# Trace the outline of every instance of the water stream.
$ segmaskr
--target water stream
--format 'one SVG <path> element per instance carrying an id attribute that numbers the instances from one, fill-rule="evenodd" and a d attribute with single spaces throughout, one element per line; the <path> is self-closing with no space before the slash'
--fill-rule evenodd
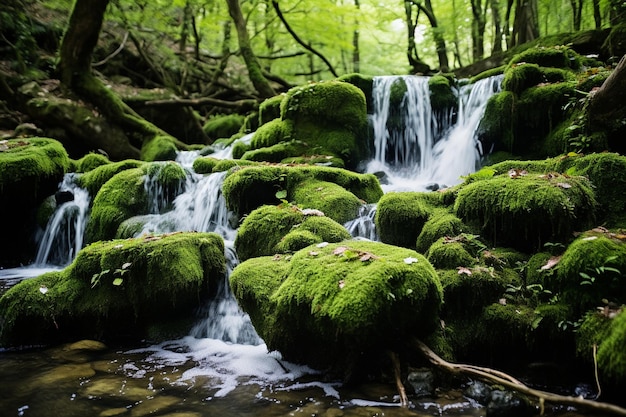
<path id="1" fill-rule="evenodd" d="M 345 387 L 334 381 L 327 381 L 315 370 L 282 360 L 280 352 L 270 352 L 255 331 L 247 315 L 240 309 L 229 288 L 227 273 L 215 297 L 198 314 L 198 319 L 186 337 L 158 344 L 101 350 L 82 349 L 71 345 L 25 352 L 0 351 L 0 415 L 15 416 L 134 416 L 155 415 L 176 417 L 225 416 L 435 416 L 484 416 L 484 409 L 455 389 L 435 398 L 413 398 L 409 409 L 400 408 L 394 385 L 367 382 L 360 386 Z M 476 168 L 480 154 L 473 136 L 489 95 L 498 90 L 499 79 L 491 79 L 459 89 L 459 107 L 455 125 L 450 115 L 434 116 L 430 108 L 427 79 L 423 77 L 402 77 L 409 87 L 401 111 L 407 119 L 406 128 L 395 130 L 387 128 L 388 96 L 397 77 L 376 77 L 374 92 L 375 113 L 372 117 L 376 138 L 376 154 L 368 166 L 368 172 L 384 172 L 388 181 L 384 189 L 423 189 L 430 183 L 451 185 Z M 163 198 L 169 194 L 148 178 L 146 188 L 153 201 L 145 227 L 137 234 L 182 231 L 216 232 L 224 238 L 229 272 L 238 264 L 238 258 L 232 246 L 237 232 L 232 226 L 221 188 L 225 173 L 198 176 L 191 168 L 196 152 L 182 152 L 177 160 L 187 171 L 186 181 L 177 189 L 175 198 Z M 35 266 L 53 268 L 68 265 L 82 245 L 82 234 L 88 213 L 89 198 L 85 191 L 73 186 L 73 176 L 68 176 L 60 188 L 73 194 L 73 200 L 59 205 L 44 234 Z M 345 225 L 354 237 L 377 240 L 373 221 L 376 205 L 366 205 L 357 219 Z M 218 150 L 217 157 L 232 157 L 232 148 Z"/>

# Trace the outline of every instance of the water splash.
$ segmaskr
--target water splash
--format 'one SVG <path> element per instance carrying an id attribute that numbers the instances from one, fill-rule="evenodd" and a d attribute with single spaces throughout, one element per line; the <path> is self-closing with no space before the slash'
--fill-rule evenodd
<path id="1" fill-rule="evenodd" d="M 88 192 L 76 184 L 77 175 L 72 173 L 65 175 L 56 194 L 68 200 L 58 205 L 48 223 L 40 241 L 36 258 L 34 263 L 35 267 L 56 266 L 62 267 L 69 265 L 83 245 L 84 234 L 89 211 L 90 198 Z"/>
<path id="2" fill-rule="evenodd" d="M 344 226 L 353 238 L 361 238 L 373 241 L 378 241 L 378 237 L 375 225 L 376 204 L 365 204 L 360 207 L 356 218 L 346 223 Z"/>
<path id="3" fill-rule="evenodd" d="M 458 99 L 458 108 L 454 123 L 451 113 L 437 114 L 432 110 L 428 85 L 428 77 L 414 76 L 374 77 L 373 92 L 374 113 L 371 117 L 374 133 L 375 156 L 368 164 L 366 171 L 384 176 L 383 191 L 403 191 L 407 190 L 424 191 L 442 186 L 456 185 L 462 176 L 475 171 L 479 163 L 480 156 L 477 142 L 474 136 L 488 100 L 500 87 L 502 76 L 491 77 L 472 84 L 463 86 L 456 92 Z M 402 99 L 398 102 L 399 91 L 403 94 Z"/>

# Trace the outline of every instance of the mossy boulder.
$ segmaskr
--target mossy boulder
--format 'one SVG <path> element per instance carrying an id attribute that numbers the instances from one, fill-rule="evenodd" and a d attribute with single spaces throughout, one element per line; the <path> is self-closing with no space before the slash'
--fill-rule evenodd
<path id="1" fill-rule="evenodd" d="M 13 287 L 0 298 L 0 314 L 3 318 L 2 341 L 7 344 L 49 343 L 67 339 L 94 338 L 106 340 L 130 338 L 138 340 L 145 336 L 148 327 L 163 321 L 192 315 L 224 277 L 225 269 L 224 245 L 221 237 L 211 233 L 177 233 L 166 235 L 154 235 L 135 239 L 115 240 L 91 244 L 81 250 L 72 264 L 65 269 L 23 281 Z"/>
<path id="2" fill-rule="evenodd" d="M 580 313 L 603 305 L 603 299 L 619 305 L 626 302 L 626 279 L 624 273 L 626 269 L 626 242 L 622 239 L 624 235 L 612 233 L 604 229 L 595 229 L 584 234 L 569 245 L 563 254 L 558 266 L 556 277 L 556 287 L 561 293 L 562 300 L 570 304 L 576 313 Z"/>
<path id="3" fill-rule="evenodd" d="M 431 334 L 437 326 L 442 297 L 441 285 L 433 268 L 424 257 L 411 250 L 403 249 L 377 242 L 359 241 L 346 241 L 321 247 L 313 246 L 300 250 L 291 257 L 266 257 L 249 260 L 236 267 L 231 277 L 231 287 L 238 301 L 249 314 L 255 327 L 270 349 L 279 350 L 285 359 L 319 368 L 327 368 L 348 377 L 358 370 L 366 372 L 371 371 L 377 358 L 390 348 L 396 349 L 412 336 L 423 336 Z"/>
<path id="4" fill-rule="evenodd" d="M 439 239 L 447 236 L 452 237 L 468 231 L 467 228 L 459 218 L 445 209 L 434 209 L 422 229 L 418 236 L 416 243 L 416 250 L 421 253 L 426 253 L 433 243 Z"/>
<path id="5" fill-rule="evenodd" d="M 280 118 L 280 107 L 285 95 L 282 94 L 265 100 L 259 105 L 259 128 L 272 120 Z"/>
<path id="6" fill-rule="evenodd" d="M 165 135 L 158 135 L 144 142 L 141 148 L 140 157 L 141 160 L 150 162 L 155 161 L 175 160 L 178 152 L 178 150 L 173 137 Z"/>
<path id="7" fill-rule="evenodd" d="M 285 204 L 280 206 L 263 206 L 251 212 L 244 220 L 238 230 L 235 245 L 239 258 L 245 260 L 254 257 L 293 252 L 313 243 L 330 242 L 337 242 L 351 237 L 343 226 L 329 218 L 323 216 L 316 210 L 303 210 L 295 206 Z"/>
<path id="8" fill-rule="evenodd" d="M 391 192 L 384 195 L 378 203 L 375 218 L 376 228 L 382 242 L 399 246 L 410 248 L 415 248 L 417 239 L 420 234 L 425 224 L 429 218 L 433 208 L 423 197 L 424 193 L 414 192 Z"/>
<path id="9" fill-rule="evenodd" d="M 34 255 L 35 248 L 31 240 L 36 228 L 36 223 L 35 219 L 37 207 L 49 196 L 54 194 L 58 189 L 58 185 L 62 180 L 64 175 L 70 168 L 71 162 L 66 151 L 61 143 L 55 140 L 46 138 L 30 138 L 0 141 L 0 208 L 0 216 L 4 219 L 3 232 L 4 237 L 0 246 L 0 265 L 5 267 L 28 263 L 30 257 Z"/>
<path id="10" fill-rule="evenodd" d="M 524 251 L 536 250 L 546 242 L 560 242 L 569 240 L 575 231 L 585 230 L 593 221 L 596 202 L 592 186 L 586 178 L 565 176 L 553 173 L 544 175 L 526 174 L 522 171 L 511 171 L 510 173 L 471 183 L 460 189 L 454 206 L 456 215 L 471 226 L 475 227 L 483 237 L 495 243 Z"/>
<path id="11" fill-rule="evenodd" d="M 101 186 L 93 201 L 91 215 L 86 228 L 86 242 L 111 239 L 115 237 L 119 226 L 123 221 L 137 215 L 148 214 L 154 211 L 152 197 L 157 197 L 164 202 L 171 201 L 180 190 L 181 185 L 185 178 L 185 172 L 178 164 L 168 162 L 164 163 L 145 163 L 138 167 L 123 170 L 114 175 L 105 183 Z M 154 188 L 154 192 L 160 195 L 149 196 L 147 184 L 149 181 Z M 105 170 L 96 175 L 95 179 L 101 179 L 103 174 L 107 174 L 112 171 Z M 163 208 L 156 207 L 157 212 Z M 91 172 L 96 172 L 99 168 Z"/>
<path id="12" fill-rule="evenodd" d="M 457 107 L 458 103 L 458 100 L 456 95 L 452 89 L 454 78 L 438 74 L 429 78 L 428 84 L 430 92 L 430 101 L 432 110 L 440 114 L 446 114 Z"/>
<path id="13" fill-rule="evenodd" d="M 95 197 L 101 187 L 115 175 L 125 170 L 137 168 L 143 165 L 144 162 L 136 160 L 125 160 L 102 165 L 101 165 L 85 173 L 77 178 L 77 184 L 83 188 L 87 189 L 89 193 L 92 197 Z"/>
<path id="14" fill-rule="evenodd" d="M 91 152 L 79 159 L 76 163 L 75 167 L 74 172 L 83 173 L 88 172 L 100 166 L 108 164 L 111 162 L 105 155 L 98 153 Z"/>
<path id="15" fill-rule="evenodd" d="M 509 62 L 509 67 L 525 63 L 536 64 L 543 67 L 565 68 L 575 70 L 581 68 L 581 58 L 578 53 L 566 46 L 555 46 L 549 47 L 537 46 L 525 50 L 512 58 Z"/>
<path id="16" fill-rule="evenodd" d="M 344 188 L 332 182 L 309 179 L 300 183 L 293 187 L 294 191 L 292 192 L 291 199 L 299 204 L 303 208 L 309 208 L 321 210 L 327 216 L 339 223 L 343 224 L 357 217 L 358 212 L 363 203 L 355 195 Z"/>
<path id="17" fill-rule="evenodd" d="M 453 269 L 458 267 L 462 267 L 466 268 L 472 266 L 477 263 L 477 259 L 470 254 L 461 240 L 452 238 L 443 237 L 439 239 L 431 245 L 426 253 L 427 259 L 432 263 L 435 268 L 442 269 Z"/>
<path id="18" fill-rule="evenodd" d="M 282 198 L 277 197 L 277 192 L 286 191 L 288 200 L 298 204 L 293 198 L 297 186 L 305 180 L 312 179 L 337 184 L 367 203 L 376 203 L 383 193 L 377 178 L 371 174 L 360 174 L 339 168 L 308 166 L 261 165 L 257 166 L 242 166 L 229 171 L 222 188 L 228 207 L 240 217 L 265 204 L 275 205 L 280 203 Z"/>
<path id="19" fill-rule="evenodd" d="M 217 115 L 211 118 L 204 124 L 203 129 L 204 133 L 211 139 L 214 140 L 222 138 L 229 138 L 239 132 L 244 123 L 245 118 L 243 115 L 233 114 L 227 115 Z"/>
<path id="20" fill-rule="evenodd" d="M 353 167 L 363 159 L 365 146 L 358 141 L 367 136 L 367 110 L 365 97 L 362 91 L 349 83 L 335 80 L 309 84 L 293 88 L 287 92 L 280 102 L 280 117 L 268 121 L 259 128 L 250 146 L 249 152 L 272 146 L 285 142 L 297 141 L 302 147 L 281 148 L 283 159 L 287 157 L 310 156 L 320 154 L 340 158 L 346 167 Z M 254 160 L 260 160 L 261 156 L 256 154 Z M 251 159 L 250 155 L 244 159 Z M 277 161 L 275 155 L 272 160 Z"/>

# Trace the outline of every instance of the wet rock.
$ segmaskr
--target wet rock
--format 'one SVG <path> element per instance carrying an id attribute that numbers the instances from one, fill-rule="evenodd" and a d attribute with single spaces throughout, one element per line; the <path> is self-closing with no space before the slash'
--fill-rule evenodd
<path id="1" fill-rule="evenodd" d="M 171 407 L 181 402 L 182 400 L 176 397 L 170 396 L 159 396 L 146 401 L 142 402 L 136 406 L 131 409 L 131 417 L 140 417 L 158 413 L 162 414 L 163 410 Z"/>
<path id="2" fill-rule="evenodd" d="M 534 409 L 525 398 L 521 397 L 510 391 L 493 390 L 486 407 L 486 417 L 529 417 L 535 415 L 535 410 Z"/>
<path id="3" fill-rule="evenodd" d="M 116 408 L 110 409 L 103 411 L 99 414 L 99 417 L 111 417 L 118 416 L 126 414 L 130 412 L 128 408 L 119 407 L 121 408 Z"/>
<path id="4" fill-rule="evenodd" d="M 130 403 L 135 402 L 139 402 L 147 400 L 155 395 L 155 391 L 138 385 L 132 379 L 122 378 L 115 376 L 100 378 L 87 384 L 81 394 L 88 398 L 123 398 Z"/>
<path id="5" fill-rule="evenodd" d="M 480 381 L 472 381 L 468 384 L 463 392 L 466 397 L 476 400 L 479 403 L 485 405 L 489 402 L 492 391 L 491 387 L 484 383 Z"/>
<path id="6" fill-rule="evenodd" d="M 433 372 L 429 369 L 423 368 L 425 369 L 418 369 L 410 372 L 407 378 L 408 381 L 413 388 L 415 393 L 418 397 L 425 396 L 432 396 L 435 390 L 434 381 L 434 376 Z"/>
<path id="7" fill-rule="evenodd" d="M 60 205 L 66 202 L 73 201 L 74 199 L 74 194 L 70 191 L 65 190 L 63 191 L 59 191 L 55 193 L 55 200 L 57 205 Z"/>

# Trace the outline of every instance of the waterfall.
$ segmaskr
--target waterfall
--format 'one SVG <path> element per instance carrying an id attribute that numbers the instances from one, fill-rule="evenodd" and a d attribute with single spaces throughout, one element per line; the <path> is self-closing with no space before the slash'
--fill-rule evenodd
<path id="1" fill-rule="evenodd" d="M 57 207 L 48 222 L 39 244 L 34 266 L 43 267 L 48 265 L 63 266 L 69 265 L 83 245 L 83 240 L 90 201 L 88 191 L 75 185 L 76 174 L 71 173 L 65 175 L 57 193 Z"/>
<path id="2" fill-rule="evenodd" d="M 368 163 L 366 172 L 377 173 L 384 178 L 383 189 L 400 191 L 407 190 L 424 191 L 429 189 L 458 184 L 461 176 L 474 172 L 479 164 L 480 156 L 474 134 L 489 98 L 499 90 L 502 76 L 497 76 L 488 78 L 469 85 L 465 85 L 456 91 L 458 102 L 456 121 L 451 124 L 451 114 L 437 114 L 432 110 L 428 85 L 429 77 L 415 76 L 386 76 L 373 78 L 373 112 L 371 119 L 374 135 L 375 154 L 372 160 Z"/>
<path id="3" fill-rule="evenodd" d="M 359 209 L 357 217 L 344 225 L 352 237 L 368 239 L 368 240 L 377 241 L 378 237 L 376 232 L 374 219 L 376 211 L 376 204 L 364 204 Z"/>

